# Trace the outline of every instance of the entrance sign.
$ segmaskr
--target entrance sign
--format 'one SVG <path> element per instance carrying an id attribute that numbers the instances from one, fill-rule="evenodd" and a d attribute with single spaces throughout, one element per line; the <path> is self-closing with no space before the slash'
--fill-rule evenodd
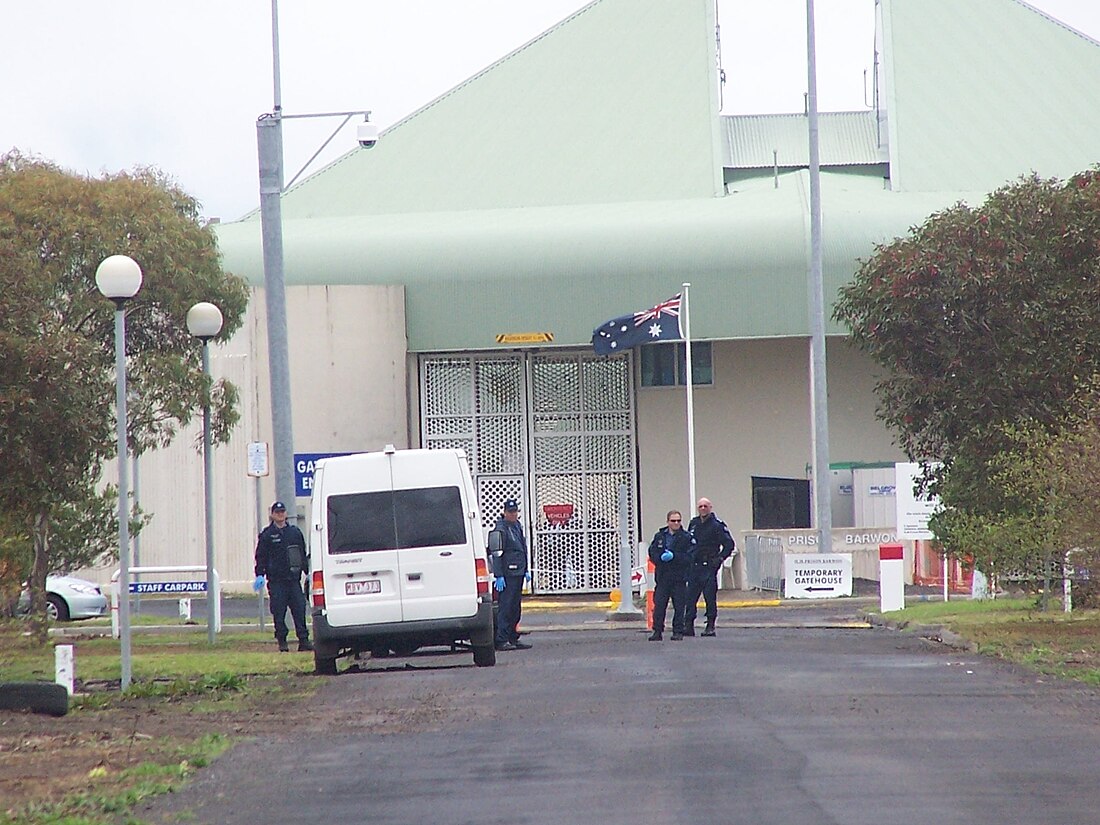
<path id="1" fill-rule="evenodd" d="M 939 506 L 938 498 L 918 498 L 914 491 L 914 484 L 921 472 L 921 465 L 917 463 L 896 463 L 895 468 L 896 485 L 897 533 L 898 539 L 911 539 L 930 540 L 936 538 L 928 527 L 929 519 Z"/>
<path id="2" fill-rule="evenodd" d="M 263 477 L 269 475 L 268 443 L 264 442 L 249 442 L 247 449 L 248 476 L 252 477 Z"/>
<path id="3" fill-rule="evenodd" d="M 842 596 L 850 596 L 852 592 L 852 554 L 786 554 L 784 558 L 784 571 L 785 579 L 784 594 L 786 598 L 830 598 Z"/>
<path id="4" fill-rule="evenodd" d="M 311 497 L 316 462 L 323 458 L 344 456 L 354 454 L 347 452 L 327 452 L 323 453 L 294 453 L 295 492 L 298 497 Z"/>

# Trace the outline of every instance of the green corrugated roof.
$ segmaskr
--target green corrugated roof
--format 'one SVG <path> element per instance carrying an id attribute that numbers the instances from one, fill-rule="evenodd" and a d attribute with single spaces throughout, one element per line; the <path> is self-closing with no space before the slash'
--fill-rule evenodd
<path id="1" fill-rule="evenodd" d="M 485 209 L 714 196 L 722 190 L 717 130 L 717 73 L 714 47 L 713 0 L 597 0 L 386 131 L 372 150 L 356 149 L 292 189 L 284 198 L 284 217 L 296 217 Z"/>
<path id="2" fill-rule="evenodd" d="M 988 191 L 1033 170 L 1044 176 L 1064 177 L 1100 162 L 1100 107 L 1097 103 L 1097 88 L 1100 81 L 1100 44 L 1017 0 L 885 0 L 882 5 L 884 40 L 883 44 L 892 182 L 896 189 L 927 191 L 957 189 Z"/>
<path id="3" fill-rule="evenodd" d="M 508 209 L 285 220 L 284 239 L 288 284 L 405 284 L 408 349 L 426 351 L 494 348 L 498 333 L 551 331 L 558 345 L 588 344 L 592 329 L 607 318 L 646 308 L 678 292 L 683 281 L 692 282 L 692 329 L 694 337 L 716 339 L 807 335 L 807 279 L 809 246 L 807 229 L 808 175 L 802 170 L 781 175 L 778 190 L 770 180 L 751 182 L 736 194 L 721 198 Z M 851 278 L 857 256 L 870 254 L 873 243 L 892 239 L 932 211 L 956 200 L 959 194 L 904 195 L 883 190 L 881 181 L 827 172 L 823 176 L 824 274 L 828 296 Z M 255 283 L 263 282 L 258 223 L 222 225 L 218 233 L 227 268 Z"/>
<path id="4" fill-rule="evenodd" d="M 743 168 L 806 167 L 809 162 L 808 127 L 807 116 L 803 114 L 781 114 L 777 115 L 746 115 L 726 116 L 722 118 L 725 166 L 733 168 Z M 819 119 L 819 138 L 820 160 L 822 166 L 840 166 L 882 163 L 886 161 L 885 140 L 880 150 L 876 111 L 821 113 Z"/>

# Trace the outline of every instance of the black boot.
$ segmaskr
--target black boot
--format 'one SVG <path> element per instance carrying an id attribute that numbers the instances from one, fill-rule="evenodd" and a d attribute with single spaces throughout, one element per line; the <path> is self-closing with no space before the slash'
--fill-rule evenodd
<path id="1" fill-rule="evenodd" d="M 289 652 L 289 647 L 286 639 L 278 639 L 278 650 L 281 652 Z"/>
<path id="2" fill-rule="evenodd" d="M 298 647 L 298 652 L 314 651 L 314 646 L 308 637 L 299 640 Z"/>
<path id="3" fill-rule="evenodd" d="M 695 634 L 694 624 L 689 624 L 685 626 L 683 633 L 684 636 L 693 637 L 697 634 Z"/>
<path id="4" fill-rule="evenodd" d="M 714 622 L 707 622 L 706 626 L 701 635 L 704 637 L 712 637 L 716 636 L 715 626 Z"/>
<path id="5" fill-rule="evenodd" d="M 648 638 L 649 641 L 662 641 L 663 637 L 663 634 L 661 630 L 654 630 Z"/>

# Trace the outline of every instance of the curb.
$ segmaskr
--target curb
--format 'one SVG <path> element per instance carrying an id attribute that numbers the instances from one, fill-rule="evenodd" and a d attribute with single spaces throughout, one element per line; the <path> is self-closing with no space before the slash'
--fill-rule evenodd
<path id="1" fill-rule="evenodd" d="M 880 614 L 865 612 L 865 617 L 870 624 L 876 626 L 899 632 L 909 633 L 920 637 L 955 649 L 973 652 L 978 652 L 977 644 L 940 625 L 914 623 L 904 620 L 899 621 L 885 618 Z"/>

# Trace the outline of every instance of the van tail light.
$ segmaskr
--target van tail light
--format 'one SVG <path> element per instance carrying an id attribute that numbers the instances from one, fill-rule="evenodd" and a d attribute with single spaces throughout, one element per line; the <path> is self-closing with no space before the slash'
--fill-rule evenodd
<path id="1" fill-rule="evenodd" d="M 489 573 L 486 559 L 475 558 L 475 567 L 477 587 L 477 592 L 479 596 L 484 596 L 490 594 L 490 586 L 491 578 Z"/>
<path id="2" fill-rule="evenodd" d="M 323 571 L 313 571 L 311 575 L 311 587 L 312 607 L 325 608 L 325 591 L 324 586 Z"/>

